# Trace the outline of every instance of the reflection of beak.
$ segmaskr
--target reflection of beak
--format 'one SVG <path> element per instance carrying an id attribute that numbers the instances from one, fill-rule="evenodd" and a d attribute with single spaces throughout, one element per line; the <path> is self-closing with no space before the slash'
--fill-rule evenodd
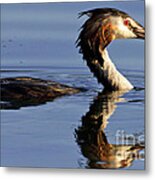
<path id="1" fill-rule="evenodd" d="M 136 38 L 141 39 L 145 39 L 145 29 L 141 26 L 138 28 L 136 28 L 132 31 L 135 33 L 136 37 Z"/>

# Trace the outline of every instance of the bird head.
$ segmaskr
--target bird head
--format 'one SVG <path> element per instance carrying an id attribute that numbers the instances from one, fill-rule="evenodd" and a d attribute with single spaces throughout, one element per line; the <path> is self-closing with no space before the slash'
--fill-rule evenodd
<path id="1" fill-rule="evenodd" d="M 132 18 L 129 16 L 112 16 L 108 18 L 109 27 L 110 27 L 112 32 L 113 38 L 114 39 L 129 39 L 127 38 L 131 39 L 133 38 L 144 39 L 145 37 L 145 31 L 142 25 L 141 25 Z"/>
<path id="2" fill-rule="evenodd" d="M 95 9 L 87 11 L 80 13 L 80 17 L 84 15 L 86 15 L 89 17 L 86 21 L 81 28 L 81 31 L 79 36 L 77 40 L 77 44 L 80 48 L 80 52 L 84 54 L 83 59 L 88 59 L 89 53 L 91 57 L 96 55 L 99 51 L 99 49 L 102 50 L 112 41 L 116 39 L 136 39 L 136 38 L 140 39 L 144 39 L 145 37 L 145 32 L 144 27 L 137 22 L 125 12 L 112 8 L 103 8 L 101 9 Z"/>

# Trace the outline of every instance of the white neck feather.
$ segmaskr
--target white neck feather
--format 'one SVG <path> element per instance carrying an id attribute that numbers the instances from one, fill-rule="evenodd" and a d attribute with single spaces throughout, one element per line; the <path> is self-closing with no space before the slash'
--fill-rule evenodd
<path id="1" fill-rule="evenodd" d="M 103 66 L 100 66 L 99 74 L 101 74 L 97 77 L 101 79 L 99 81 L 104 85 L 105 89 L 109 90 L 129 90 L 133 89 L 133 85 L 118 71 L 113 63 L 110 58 L 106 49 L 105 48 L 103 52 L 102 50 Z M 94 66 L 96 63 L 98 61 L 94 61 Z M 99 65 L 98 68 L 99 70 Z"/>

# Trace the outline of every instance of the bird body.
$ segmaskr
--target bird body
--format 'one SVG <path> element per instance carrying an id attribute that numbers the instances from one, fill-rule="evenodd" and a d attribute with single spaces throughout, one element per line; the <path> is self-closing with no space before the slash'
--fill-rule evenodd
<path id="1" fill-rule="evenodd" d="M 133 89 L 134 86 L 119 72 L 111 60 L 106 49 L 106 48 L 113 40 L 118 39 L 139 38 L 144 39 L 144 34 L 145 32 L 143 27 L 137 22 L 124 12 L 111 8 L 104 8 L 102 9 L 96 9 L 87 11 L 80 14 L 80 16 L 87 15 L 89 18 L 84 24 L 81 29 L 82 29 L 79 36 L 77 40 L 77 47 L 80 47 L 80 51 L 83 55 L 83 59 L 86 60 L 87 64 L 91 71 L 97 79 L 99 83 L 103 85 L 105 89 L 110 91 L 119 90 L 128 90 Z"/>

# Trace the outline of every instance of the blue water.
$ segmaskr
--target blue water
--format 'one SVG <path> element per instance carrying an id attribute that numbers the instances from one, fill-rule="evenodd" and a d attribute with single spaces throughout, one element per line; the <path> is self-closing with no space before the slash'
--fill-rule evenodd
<path id="1" fill-rule="evenodd" d="M 144 26 L 144 4 L 142 0 L 136 2 L 100 2 L 66 3 L 19 4 L 7 4 L 1 5 L 1 77 L 5 77 L 28 76 L 57 81 L 69 85 L 76 87 L 83 87 L 88 90 L 75 95 L 62 97 L 55 100 L 39 106 L 22 107 L 18 110 L 1 110 L 1 166 L 47 167 L 66 168 L 100 168 L 96 165 L 105 163 L 113 156 L 107 155 L 106 158 L 100 158 L 94 166 L 93 161 L 98 154 L 99 144 L 92 147 L 93 142 L 92 138 L 84 139 L 89 133 L 96 137 L 89 128 L 89 120 L 87 127 L 83 126 L 83 115 L 87 119 L 92 118 L 96 118 L 96 114 L 102 116 L 104 125 L 106 120 L 108 124 L 100 129 L 97 134 L 104 133 L 107 142 L 116 146 L 116 135 L 118 130 L 124 132 L 128 135 L 134 135 L 135 139 L 142 138 L 144 143 L 144 90 L 133 90 L 119 97 L 112 95 L 108 101 L 102 97 L 96 102 L 97 97 L 102 88 L 93 77 L 75 46 L 75 42 L 78 36 L 78 30 L 87 17 L 77 19 L 79 12 L 99 7 L 114 7 L 125 11 Z M 131 82 L 137 87 L 144 88 L 144 41 L 138 40 L 116 40 L 108 48 L 111 57 L 122 73 L 126 75 Z M 117 160 L 117 164 L 116 168 L 124 167 L 124 169 L 144 169 L 144 158 L 137 156 L 137 158 L 129 158 L 130 162 Z M 144 155 L 144 149 L 139 150 L 139 154 Z M 106 166 L 101 168 L 112 168 L 112 166 Z M 81 130 L 83 128 L 82 135 L 78 135 Z M 92 151 L 96 155 L 90 155 Z M 93 127 L 95 130 L 95 123 Z"/>

